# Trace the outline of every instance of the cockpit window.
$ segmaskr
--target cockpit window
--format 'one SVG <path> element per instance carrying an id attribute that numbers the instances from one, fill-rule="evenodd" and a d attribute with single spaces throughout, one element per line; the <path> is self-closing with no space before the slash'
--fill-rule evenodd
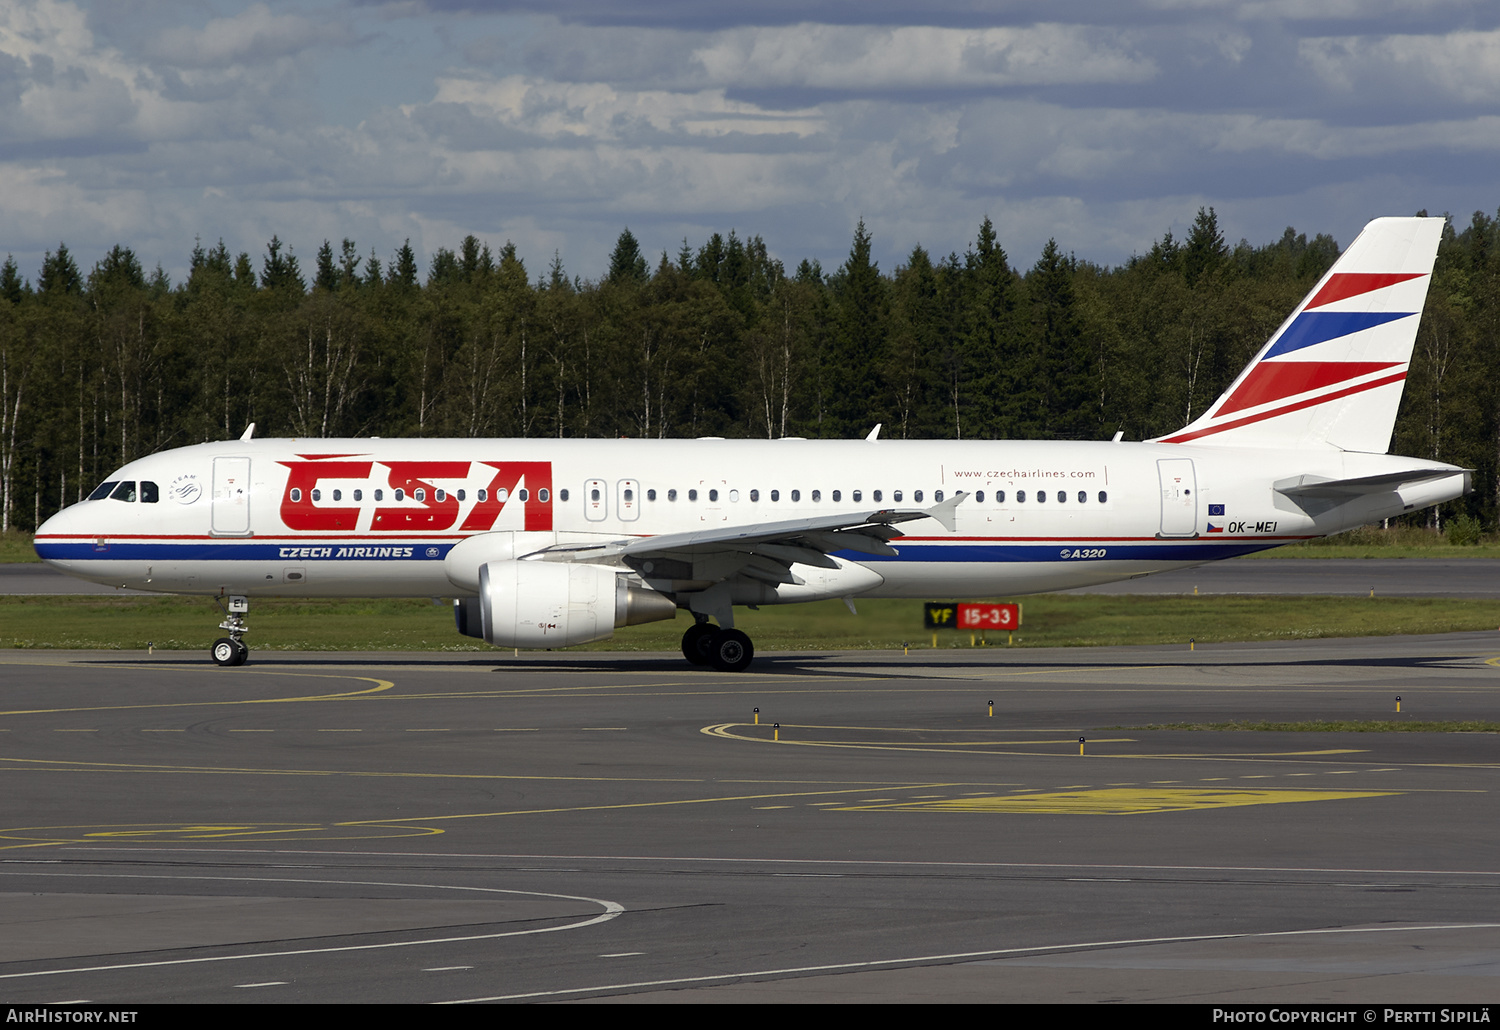
<path id="1" fill-rule="evenodd" d="M 122 481 L 110 495 L 111 499 L 129 502 L 133 502 L 137 500 L 136 481 Z"/>
<path id="2" fill-rule="evenodd" d="M 140 487 L 141 487 L 140 499 L 142 503 L 157 503 L 159 498 L 159 489 L 156 483 L 149 481 L 141 481 Z"/>
<path id="3" fill-rule="evenodd" d="M 89 495 L 88 500 L 98 500 L 107 498 L 116 486 L 119 481 L 108 481 L 101 484 Z"/>

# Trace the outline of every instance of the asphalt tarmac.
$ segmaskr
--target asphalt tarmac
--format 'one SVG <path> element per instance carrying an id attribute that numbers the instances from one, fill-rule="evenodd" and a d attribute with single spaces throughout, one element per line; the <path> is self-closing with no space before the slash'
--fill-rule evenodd
<path id="1" fill-rule="evenodd" d="M 1500 1001 L 1500 761 L 1494 733 L 1245 732 L 1143 727 L 1245 720 L 1495 720 L 1500 633 L 1237 645 L 974 652 L 762 654 L 750 674 L 705 673 L 672 656 L 263 654 L 239 669 L 217 669 L 201 655 L 0 651 L 0 994 L 10 1003 L 611 1001 L 1374 1002 Z"/>

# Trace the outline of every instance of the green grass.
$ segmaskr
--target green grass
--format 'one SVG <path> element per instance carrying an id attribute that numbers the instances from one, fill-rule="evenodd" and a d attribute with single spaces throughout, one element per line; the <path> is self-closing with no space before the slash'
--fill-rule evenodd
<path id="1" fill-rule="evenodd" d="M 1180 597 L 1043 595 L 1024 600 L 1022 629 L 1014 636 L 1017 647 L 1208 643 L 1487 630 L 1500 626 L 1500 601 L 1434 599 L 1231 596 Z M 205 649 L 219 635 L 219 608 L 208 598 L 88 595 L 45 597 L 0 597 L 0 648 L 142 649 L 149 643 L 164 649 Z M 248 642 L 255 648 L 278 650 L 378 650 L 489 651 L 488 644 L 456 634 L 450 607 L 425 600 L 329 600 L 252 601 Z M 736 612 L 736 625 L 750 634 L 759 650 L 931 648 L 932 634 L 922 628 L 921 601 L 861 600 L 857 618 L 838 601 Z M 676 620 L 623 629 L 611 640 L 583 646 L 588 650 L 675 651 L 689 620 L 681 614 Z M 941 630 L 938 648 L 970 647 L 970 634 Z M 1006 634 L 989 634 L 990 647 L 1006 647 Z"/>
<path id="2" fill-rule="evenodd" d="M 0 537 L 0 563 L 40 562 L 32 546 L 33 534 L 15 530 L 6 530 Z"/>
<path id="3" fill-rule="evenodd" d="M 1493 733 L 1500 732 L 1500 722 L 1478 721 L 1431 721 L 1353 720 L 1316 720 L 1300 722 L 1278 723 L 1269 722 L 1185 723 L 1157 724 L 1132 727 L 1108 727 L 1112 730 L 1146 731 L 1157 730 L 1286 732 L 1371 732 L 1380 733 L 1403 732 L 1476 732 Z"/>

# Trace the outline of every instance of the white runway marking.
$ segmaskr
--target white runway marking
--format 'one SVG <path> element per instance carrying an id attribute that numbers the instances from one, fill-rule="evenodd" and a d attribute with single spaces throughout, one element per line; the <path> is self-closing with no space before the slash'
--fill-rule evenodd
<path id="1" fill-rule="evenodd" d="M 387 949 L 507 938 L 583 928 L 612 920 L 624 912 L 624 906 L 612 901 L 544 892 L 450 885 L 394 882 L 280 878 L 131 875 L 105 874 L 34 873 L 14 875 L 43 875 L 52 877 L 133 879 L 183 881 L 212 881 L 308 884 L 464 891 L 494 894 L 516 895 L 583 902 L 600 906 L 605 910 L 599 915 L 576 923 L 526 930 L 370 944 L 260 952 L 166 960 L 38 970 L 22 973 L 0 974 L 0 980 L 80 973 L 237 961 L 260 958 L 297 956 Z"/>

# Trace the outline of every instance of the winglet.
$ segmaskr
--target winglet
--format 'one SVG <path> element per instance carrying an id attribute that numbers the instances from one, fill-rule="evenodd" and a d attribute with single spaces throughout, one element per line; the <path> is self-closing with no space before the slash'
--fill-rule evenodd
<path id="1" fill-rule="evenodd" d="M 867 442 L 875 442 L 884 423 L 877 423 L 864 440 Z"/>
<path id="2" fill-rule="evenodd" d="M 926 515 L 938 521 L 950 532 L 955 531 L 955 517 L 956 507 L 968 496 L 966 492 L 959 491 L 952 497 L 924 511 Z"/>
<path id="3" fill-rule="evenodd" d="M 240 441 L 250 441 L 252 437 L 257 423 L 251 422 L 246 429 L 240 438 Z"/>

